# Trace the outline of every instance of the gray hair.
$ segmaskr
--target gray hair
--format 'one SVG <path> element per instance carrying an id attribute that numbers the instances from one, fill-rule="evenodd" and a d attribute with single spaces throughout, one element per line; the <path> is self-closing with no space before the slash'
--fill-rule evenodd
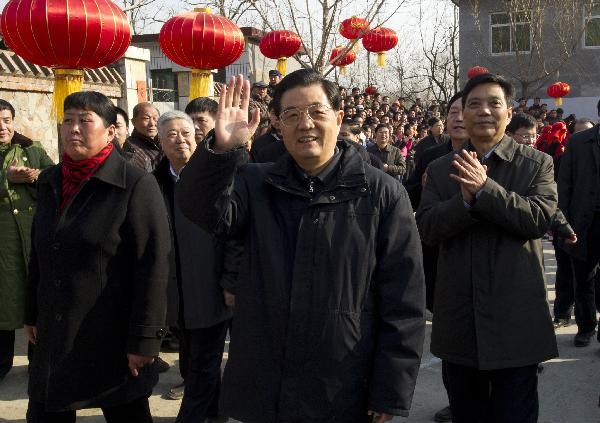
<path id="1" fill-rule="evenodd" d="M 163 127 L 166 123 L 172 120 L 180 119 L 184 120 L 189 123 L 193 131 L 194 128 L 194 124 L 192 120 L 189 115 L 181 111 L 175 110 L 171 111 L 168 111 L 161 115 L 157 123 L 157 129 L 160 134 Z"/>

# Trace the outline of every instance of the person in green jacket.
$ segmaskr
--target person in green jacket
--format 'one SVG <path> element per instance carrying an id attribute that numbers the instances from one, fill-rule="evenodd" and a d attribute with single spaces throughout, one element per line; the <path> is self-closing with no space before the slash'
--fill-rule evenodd
<path id="1" fill-rule="evenodd" d="M 36 206 L 36 182 L 41 170 L 54 164 L 40 144 L 14 131 L 15 110 L 9 102 L 0 99 L 0 268 L 0 380 L 9 372 L 13 365 L 15 330 L 23 326 L 25 280 L 30 249 L 30 237 L 31 225 Z"/>

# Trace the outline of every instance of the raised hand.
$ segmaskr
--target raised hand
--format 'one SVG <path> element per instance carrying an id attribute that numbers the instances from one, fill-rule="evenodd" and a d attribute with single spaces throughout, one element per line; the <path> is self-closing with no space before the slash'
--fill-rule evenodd
<path id="1" fill-rule="evenodd" d="M 250 85 L 249 81 L 244 79 L 241 74 L 231 78 L 228 84 L 222 87 L 215 125 L 215 141 L 213 148 L 216 152 L 221 153 L 249 143 L 260 122 L 260 109 L 254 108 L 250 121 L 248 121 L 248 114 L 250 94 Z"/>

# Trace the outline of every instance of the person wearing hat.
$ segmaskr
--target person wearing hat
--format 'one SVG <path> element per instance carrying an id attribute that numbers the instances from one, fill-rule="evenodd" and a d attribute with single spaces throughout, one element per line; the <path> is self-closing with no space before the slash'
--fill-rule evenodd
<path id="1" fill-rule="evenodd" d="M 278 70 L 274 69 L 273 69 L 269 71 L 269 81 L 268 90 L 268 94 L 272 99 L 276 85 L 280 82 L 283 77 L 283 76 Z"/>
<path id="2" fill-rule="evenodd" d="M 260 126 L 266 125 L 269 120 L 269 113 L 268 106 L 272 98 L 267 93 L 268 85 L 263 81 L 258 81 L 252 84 L 250 104 L 249 105 L 249 113 L 251 114 L 254 109 L 257 108 L 260 110 Z"/>

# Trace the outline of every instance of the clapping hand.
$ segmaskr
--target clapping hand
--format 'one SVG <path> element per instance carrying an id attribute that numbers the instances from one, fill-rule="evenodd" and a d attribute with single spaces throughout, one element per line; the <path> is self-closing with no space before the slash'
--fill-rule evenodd
<path id="1" fill-rule="evenodd" d="M 260 110 L 256 107 L 252 113 L 250 122 L 248 116 L 250 93 L 250 85 L 249 81 L 244 79 L 242 75 L 232 77 L 227 85 L 222 87 L 215 125 L 215 142 L 213 148 L 217 153 L 222 153 L 233 149 L 239 146 L 249 143 L 260 122 Z"/>
<path id="2" fill-rule="evenodd" d="M 14 183 L 32 183 L 36 181 L 41 171 L 38 169 L 34 169 L 23 166 L 17 166 L 17 162 L 15 158 L 9 165 L 7 172 L 7 178 L 9 182 Z"/>
<path id="3" fill-rule="evenodd" d="M 455 154 L 452 164 L 458 170 L 458 175 L 450 174 L 450 177 L 460 183 L 462 196 L 465 202 L 472 204 L 478 191 L 480 191 L 487 179 L 487 166 L 481 164 L 477 158 L 476 152 L 469 152 L 463 149 L 460 154 Z"/>
<path id="4" fill-rule="evenodd" d="M 393 416 L 386 413 L 378 413 L 371 410 L 369 410 L 368 413 L 369 416 L 374 416 L 373 423 L 383 423 L 389 421 L 393 419 Z"/>

